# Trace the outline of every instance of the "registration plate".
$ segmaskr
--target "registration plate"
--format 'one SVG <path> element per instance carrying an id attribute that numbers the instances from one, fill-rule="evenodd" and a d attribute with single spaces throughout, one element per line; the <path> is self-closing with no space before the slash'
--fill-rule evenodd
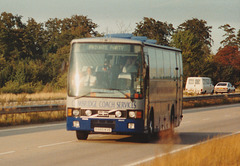
<path id="1" fill-rule="evenodd" d="M 109 132 L 107 133 L 112 132 L 112 128 L 108 128 L 98 127 L 94 127 L 94 132 Z"/>
<path id="2" fill-rule="evenodd" d="M 103 111 L 99 110 L 98 113 L 99 116 L 108 116 L 108 111 Z"/>

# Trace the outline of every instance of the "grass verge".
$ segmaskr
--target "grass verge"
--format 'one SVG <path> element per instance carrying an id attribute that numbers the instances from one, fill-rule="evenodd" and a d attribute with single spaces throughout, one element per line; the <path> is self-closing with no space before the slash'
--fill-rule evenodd
<path id="1" fill-rule="evenodd" d="M 42 92 L 40 93 L 28 94 L 24 93 L 20 94 L 0 94 L 0 106 L 8 106 L 23 105 L 27 105 L 25 104 L 29 101 L 47 101 L 45 102 L 52 100 L 62 100 L 66 99 L 66 92 L 62 92 L 54 93 L 49 92 L 49 93 Z"/>
<path id="2" fill-rule="evenodd" d="M 164 156 L 159 158 L 155 158 L 155 159 L 146 163 L 141 164 L 141 166 L 167 166 L 202 166 L 239 166 L 240 164 L 240 134 L 236 134 L 238 135 L 234 135 L 220 138 L 215 138 L 209 141 L 205 142 L 186 150 L 180 151 L 176 153 L 168 154 Z"/>
<path id="3" fill-rule="evenodd" d="M 66 118 L 66 114 L 65 110 L 61 110 L 63 111 L 54 111 L 38 112 L 26 113 L 4 114 L 0 116 L 0 127 L 5 126 L 11 126 L 25 124 L 31 124 L 48 122 L 65 120 Z M 0 94 L 0 110 L 1 112 L 1 107 L 8 106 L 25 105 L 30 104 L 27 102 L 32 101 L 34 101 L 34 104 L 38 105 L 39 104 L 50 104 L 47 102 L 51 102 L 53 100 L 65 100 L 66 98 L 66 92 L 60 92 L 56 93 L 56 92 L 52 93 L 50 92 L 46 93 L 44 92 L 40 92 L 42 93 L 26 94 L 27 93 L 19 94 Z"/>
<path id="4" fill-rule="evenodd" d="M 227 104 L 240 103 L 240 97 L 229 98 L 225 97 L 226 98 L 216 99 L 201 100 L 189 101 L 184 101 L 183 104 L 183 108 L 187 108 L 202 107 L 206 106 L 221 105 Z"/>
<path id="5" fill-rule="evenodd" d="M 66 118 L 66 111 L 64 110 L 60 111 L 54 111 L 40 112 L 24 113 L 8 114 L 4 114 L 0 116 L 0 127 L 7 126 L 11 126 L 25 124 L 32 124 L 48 122 L 65 120 Z"/>

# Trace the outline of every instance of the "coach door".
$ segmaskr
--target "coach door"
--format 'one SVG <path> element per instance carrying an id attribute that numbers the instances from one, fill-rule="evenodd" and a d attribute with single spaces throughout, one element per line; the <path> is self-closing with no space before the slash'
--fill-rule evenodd
<path id="1" fill-rule="evenodd" d="M 176 92 L 177 102 L 176 106 L 177 106 L 176 115 L 177 117 L 177 126 L 178 126 L 180 122 L 180 118 L 182 117 L 182 89 L 183 84 L 182 86 L 182 61 L 181 54 L 180 52 L 176 52 L 176 84 L 177 88 Z"/>
<path id="2" fill-rule="evenodd" d="M 145 127 L 147 127 L 148 121 L 147 122 L 148 118 L 148 115 L 150 110 L 149 109 L 149 57 L 147 48 L 145 46 L 144 51 L 144 62 L 143 69 L 144 85 L 144 89 L 145 93 L 144 91 L 145 97 L 145 112 L 144 123 Z"/>

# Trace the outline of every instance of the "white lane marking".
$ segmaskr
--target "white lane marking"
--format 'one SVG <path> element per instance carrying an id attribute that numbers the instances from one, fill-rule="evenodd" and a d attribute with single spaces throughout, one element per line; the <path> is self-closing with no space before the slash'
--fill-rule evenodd
<path id="1" fill-rule="evenodd" d="M 201 119 L 205 121 L 207 120 L 210 120 L 210 118 L 204 118 L 206 119 Z"/>
<path id="2" fill-rule="evenodd" d="M 0 153 L 0 155 L 4 155 L 9 154 L 16 152 L 17 151 L 7 151 L 9 152 L 4 152 Z"/>
<path id="3" fill-rule="evenodd" d="M 214 139 L 210 139 L 210 140 L 202 142 L 199 142 L 199 143 L 187 146 L 186 146 L 182 148 L 177 149 L 167 153 L 165 153 L 155 156 L 144 159 L 130 164 L 126 164 L 125 166 L 134 166 L 139 165 L 146 162 L 153 160 L 157 158 L 159 158 L 169 154 L 171 154 L 184 150 L 189 149 L 196 146 L 200 145 L 213 140 Z M 237 132 L 229 134 L 230 135 L 225 135 L 217 138 L 223 138 L 228 136 L 237 135 L 235 134 L 240 134 L 240 131 L 237 131 Z"/>
<path id="4" fill-rule="evenodd" d="M 59 124 L 54 124 L 44 125 L 38 126 L 28 127 L 16 128 L 10 129 L 6 129 L 0 130 L 0 132 L 13 131 L 23 130 L 28 129 L 42 128 L 47 127 L 60 126 L 66 123 L 61 123 Z"/>
<path id="5" fill-rule="evenodd" d="M 66 142 L 61 142 L 50 144 L 38 146 L 38 148 L 43 148 L 53 146 L 65 144 L 70 143 L 75 141 L 64 141 Z"/>
<path id="6" fill-rule="evenodd" d="M 232 116 L 228 114 L 226 115 L 224 116 L 226 117 L 230 117 Z"/>
<path id="7" fill-rule="evenodd" d="M 168 154 L 170 154 L 178 152 L 182 150 L 189 149 L 199 144 L 195 144 L 193 145 L 185 146 L 185 147 L 178 149 L 172 151 L 168 153 L 164 153 L 159 155 L 147 158 L 137 162 L 125 165 L 126 166 L 134 166 L 139 165 L 146 162 L 153 160 L 156 158 L 162 157 Z"/>
<path id="8" fill-rule="evenodd" d="M 185 124 L 186 123 L 191 123 L 191 121 L 185 121 L 181 122 Z"/>

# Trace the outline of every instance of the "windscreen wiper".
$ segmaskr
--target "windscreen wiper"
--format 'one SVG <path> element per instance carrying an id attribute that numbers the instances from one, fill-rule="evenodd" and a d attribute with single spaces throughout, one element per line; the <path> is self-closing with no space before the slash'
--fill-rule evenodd
<path id="1" fill-rule="evenodd" d="M 123 92 L 123 90 L 111 88 L 112 89 L 106 89 L 109 90 L 114 90 L 119 92 L 125 96 L 126 98 L 130 98 L 131 100 L 131 97 L 127 95 L 127 94 Z"/>
<path id="2" fill-rule="evenodd" d="M 88 96 L 88 95 L 92 93 L 90 92 L 87 93 L 81 96 L 78 96 L 74 98 L 75 100 L 80 98 Z"/>
<path id="3" fill-rule="evenodd" d="M 102 92 L 98 91 L 96 92 L 89 92 L 81 96 L 78 96 L 73 99 L 78 99 L 83 97 L 87 97 L 89 94 L 94 93 L 110 93 L 106 91 L 104 92 L 105 91 Z M 110 88 L 112 89 L 100 89 L 103 90 L 110 90 L 117 91 L 124 95 L 126 98 L 133 99 L 121 90 L 120 89 L 116 89 Z"/>

